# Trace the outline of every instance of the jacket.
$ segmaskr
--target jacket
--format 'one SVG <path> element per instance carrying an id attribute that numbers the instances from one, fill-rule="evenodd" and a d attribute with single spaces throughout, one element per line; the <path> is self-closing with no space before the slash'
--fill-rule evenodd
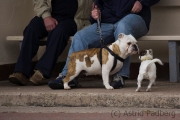
<path id="1" fill-rule="evenodd" d="M 79 30 L 89 25 L 90 24 L 89 17 L 91 14 L 91 6 L 94 0 L 77 0 L 78 2 L 78 9 L 75 15 L 74 19 L 76 23 L 77 27 L 77 30 Z M 34 9 L 35 13 L 36 16 L 41 17 L 44 19 L 46 17 L 51 16 L 52 7 L 51 6 L 51 0 L 33 0 Z"/>
<path id="2" fill-rule="evenodd" d="M 106 9 L 105 10 L 103 5 L 104 3 L 103 1 L 107 2 L 107 5 L 109 1 L 107 0 L 95 0 L 95 4 L 97 5 L 101 12 L 101 22 L 108 23 L 115 23 L 121 19 L 125 16 L 129 14 L 131 14 L 131 10 L 132 10 L 134 4 L 137 0 L 117 0 L 112 0 L 109 4 L 111 8 L 111 10 Z M 159 2 L 161 0 L 138 0 L 139 1 L 142 5 L 143 6 L 142 10 L 138 13 L 137 14 L 143 18 L 145 22 L 148 29 L 149 29 L 149 27 L 151 19 L 151 12 L 150 7 L 155 4 Z M 90 20 L 92 24 L 93 23 L 96 22 L 91 16 Z"/>

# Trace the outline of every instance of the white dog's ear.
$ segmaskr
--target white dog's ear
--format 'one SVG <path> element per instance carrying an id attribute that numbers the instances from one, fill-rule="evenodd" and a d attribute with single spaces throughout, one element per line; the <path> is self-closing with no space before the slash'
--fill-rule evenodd
<path id="1" fill-rule="evenodd" d="M 151 49 L 149 49 L 149 54 L 153 55 L 153 50 Z"/>
<path id="2" fill-rule="evenodd" d="M 120 33 L 118 36 L 118 38 L 123 38 L 125 34 L 124 33 Z"/>

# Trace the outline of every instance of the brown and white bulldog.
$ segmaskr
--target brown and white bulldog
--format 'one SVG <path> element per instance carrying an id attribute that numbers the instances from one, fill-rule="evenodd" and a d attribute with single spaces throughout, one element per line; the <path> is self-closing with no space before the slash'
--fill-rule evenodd
<path id="1" fill-rule="evenodd" d="M 101 68 L 100 62 L 100 58 L 99 56 L 100 52 L 100 48 L 91 48 L 93 49 L 89 49 L 77 52 L 72 53 L 69 57 L 70 57 L 70 60 L 68 64 L 68 71 L 66 76 L 63 80 L 64 84 L 64 89 L 71 89 L 68 84 L 69 82 L 79 75 L 81 71 L 85 71 L 86 73 L 84 74 L 89 75 L 102 75 L 103 83 L 106 89 L 114 89 L 109 83 L 109 75 L 115 74 L 117 72 L 122 68 L 123 64 L 124 63 L 118 60 L 115 68 L 112 72 L 111 69 L 114 63 L 114 56 L 111 55 L 107 50 L 103 48 L 102 51 L 102 66 Z M 108 46 L 108 48 L 112 50 L 115 54 L 119 55 L 121 58 L 125 59 L 129 56 L 135 54 L 139 52 L 139 49 L 136 43 L 137 43 L 136 39 L 131 35 L 126 35 L 122 33 L 118 36 L 118 40 L 115 41 L 115 42 Z"/>

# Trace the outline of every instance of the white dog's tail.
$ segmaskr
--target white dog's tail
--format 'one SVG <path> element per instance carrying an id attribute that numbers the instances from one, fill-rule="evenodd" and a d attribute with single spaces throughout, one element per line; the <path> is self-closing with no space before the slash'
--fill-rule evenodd
<path id="1" fill-rule="evenodd" d="M 145 73 L 142 74 L 145 75 L 147 71 L 149 66 L 153 63 L 157 62 L 158 63 L 161 65 L 163 65 L 162 61 L 160 59 L 154 58 L 156 59 L 150 60 L 152 61 L 148 63 L 150 64 L 147 65 L 145 72 L 146 71 Z"/>
<path id="2" fill-rule="evenodd" d="M 162 61 L 160 59 L 156 58 L 152 60 L 151 61 L 147 66 L 147 67 L 153 63 L 157 62 L 158 63 L 161 65 L 163 65 Z"/>

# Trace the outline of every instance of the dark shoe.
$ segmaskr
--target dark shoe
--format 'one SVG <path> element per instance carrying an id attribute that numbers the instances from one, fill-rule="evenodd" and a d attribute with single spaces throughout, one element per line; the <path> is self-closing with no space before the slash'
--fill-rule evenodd
<path id="1" fill-rule="evenodd" d="M 35 70 L 35 72 L 31 78 L 30 79 L 30 80 L 33 84 L 38 86 L 41 85 L 45 84 L 46 78 L 44 78 L 43 73 L 42 75 L 41 71 L 37 70 Z M 47 82 L 46 83 L 47 85 Z"/>
<path id="2" fill-rule="evenodd" d="M 65 76 L 61 74 L 54 80 L 52 80 L 48 82 L 48 86 L 52 89 L 64 89 L 64 85 L 63 80 L 65 77 Z M 76 88 L 78 85 L 78 81 L 76 77 L 75 79 L 68 83 L 68 85 L 72 88 Z"/>
<path id="3" fill-rule="evenodd" d="M 28 80 L 27 81 L 27 77 L 22 73 L 19 72 L 15 73 L 14 73 L 10 75 L 8 80 L 10 80 L 8 81 L 14 84 L 21 85 L 19 86 L 26 85 Z"/>
<path id="4" fill-rule="evenodd" d="M 123 77 L 122 77 L 119 75 L 115 75 L 113 79 L 113 80 L 110 85 L 115 89 L 122 88 L 124 87 L 125 83 Z"/>

